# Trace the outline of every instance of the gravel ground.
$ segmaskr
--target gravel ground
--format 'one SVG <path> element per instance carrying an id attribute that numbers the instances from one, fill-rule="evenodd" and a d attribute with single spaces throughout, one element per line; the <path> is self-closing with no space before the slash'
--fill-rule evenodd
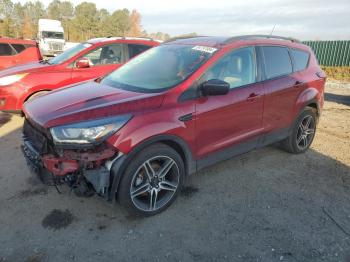
<path id="1" fill-rule="evenodd" d="M 20 151 L 20 128 L 22 118 L 0 114 L 0 261 L 151 261 L 339 261 L 350 261 L 350 89 L 327 86 L 326 102 L 315 140 L 310 150 L 303 155 L 292 155 L 280 150 L 277 146 L 266 147 L 218 164 L 190 177 L 180 197 L 166 212 L 150 218 L 138 219 L 131 217 L 118 205 L 108 203 L 97 197 L 85 199 L 75 197 L 65 187 L 60 195 L 54 187 L 44 187 L 28 170 Z"/>

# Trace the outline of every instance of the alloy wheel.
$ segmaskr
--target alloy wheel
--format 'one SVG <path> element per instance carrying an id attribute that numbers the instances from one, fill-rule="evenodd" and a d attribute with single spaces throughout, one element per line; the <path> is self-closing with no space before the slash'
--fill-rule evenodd
<path id="1" fill-rule="evenodd" d="M 298 127 L 297 136 L 296 135 L 297 142 L 296 140 L 297 145 L 300 150 L 303 150 L 310 146 L 311 143 L 313 139 L 315 132 L 315 123 L 314 118 L 310 115 L 308 115 L 303 118 Z"/>
<path id="2" fill-rule="evenodd" d="M 156 211 L 164 206 L 174 197 L 180 182 L 180 172 L 178 166 L 174 160 L 167 156 L 156 156 L 147 160 L 141 165 L 139 167 L 133 176 L 130 188 L 130 194 L 133 204 L 139 209 L 147 212 Z"/>

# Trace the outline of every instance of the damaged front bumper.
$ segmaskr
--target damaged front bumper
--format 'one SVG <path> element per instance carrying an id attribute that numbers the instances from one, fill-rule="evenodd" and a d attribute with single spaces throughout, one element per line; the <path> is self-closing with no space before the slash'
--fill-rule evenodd
<path id="1" fill-rule="evenodd" d="M 114 176 L 111 169 L 114 163 L 124 155 L 122 153 L 104 144 L 88 149 L 64 149 L 56 150 L 48 137 L 26 121 L 23 130 L 23 136 L 22 151 L 29 167 L 34 171 L 45 184 L 52 185 L 56 185 L 64 183 L 68 184 L 77 195 L 82 196 L 90 196 L 94 192 L 110 200 L 112 199 L 111 189 L 114 182 Z"/>

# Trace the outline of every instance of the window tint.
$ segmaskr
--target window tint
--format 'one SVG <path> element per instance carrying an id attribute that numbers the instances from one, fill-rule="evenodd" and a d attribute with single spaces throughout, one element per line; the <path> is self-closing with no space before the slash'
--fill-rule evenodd
<path id="1" fill-rule="evenodd" d="M 11 44 L 13 48 L 18 52 L 16 53 L 21 53 L 22 51 L 26 49 L 27 48 L 23 45 L 19 44 Z"/>
<path id="2" fill-rule="evenodd" d="M 294 71 L 298 71 L 303 70 L 307 67 L 309 59 L 309 54 L 308 52 L 294 49 L 292 49 L 291 52 L 293 58 L 294 64 Z"/>
<path id="3" fill-rule="evenodd" d="M 253 47 L 249 47 L 234 51 L 230 54 L 220 59 L 220 61 L 210 69 L 208 70 L 202 79 L 202 82 L 207 81 L 213 79 L 219 79 L 224 81 L 230 84 L 230 88 L 233 88 L 253 83 L 256 81 L 256 70 L 254 49 Z"/>
<path id="4" fill-rule="evenodd" d="M 273 78 L 279 76 L 286 75 L 292 73 L 292 66 L 289 54 L 287 48 L 281 47 L 274 47 L 270 46 L 272 47 L 262 47 L 265 63 L 265 70 L 267 79 Z"/>
<path id="5" fill-rule="evenodd" d="M 151 46 L 144 45 L 132 44 L 128 44 L 129 57 L 130 59 L 139 54 L 151 48 Z"/>
<path id="6" fill-rule="evenodd" d="M 114 44 L 112 45 L 107 45 L 96 49 L 84 56 L 90 60 L 90 66 L 100 65 L 107 64 L 113 64 L 122 63 L 123 55 L 122 57 L 123 51 L 123 45 L 121 44 Z"/>
<path id="7" fill-rule="evenodd" d="M 0 43 L 0 56 L 10 56 L 15 54 L 14 50 L 10 47 L 10 45 L 2 43 Z"/>

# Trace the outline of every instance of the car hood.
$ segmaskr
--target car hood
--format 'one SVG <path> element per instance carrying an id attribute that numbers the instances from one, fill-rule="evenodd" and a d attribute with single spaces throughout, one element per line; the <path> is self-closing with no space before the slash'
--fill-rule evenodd
<path id="1" fill-rule="evenodd" d="M 5 69 L 0 71 L 0 77 L 17 74 L 31 72 L 43 69 L 44 68 L 51 67 L 55 66 L 47 63 L 41 62 L 31 62 L 25 64 L 12 67 Z"/>
<path id="2" fill-rule="evenodd" d="M 153 109 L 160 107 L 164 98 L 164 94 L 150 94 L 131 92 L 98 83 L 94 81 L 84 83 L 54 91 L 33 100 L 24 104 L 24 113 L 28 119 L 45 128 L 49 128 L 56 126 L 97 119 L 106 117 L 132 113 Z"/>

